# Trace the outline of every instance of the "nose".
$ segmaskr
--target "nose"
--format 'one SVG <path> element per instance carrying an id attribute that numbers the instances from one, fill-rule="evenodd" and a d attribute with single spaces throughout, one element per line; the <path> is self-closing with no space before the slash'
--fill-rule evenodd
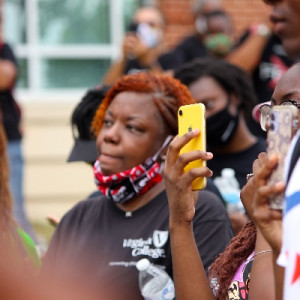
<path id="1" fill-rule="evenodd" d="M 272 23 L 276 23 L 278 21 L 282 20 L 284 18 L 283 14 L 285 10 L 282 3 L 278 2 L 279 3 L 275 3 L 269 15 Z"/>
<path id="2" fill-rule="evenodd" d="M 116 122 L 108 127 L 102 127 L 97 137 L 96 143 L 98 151 L 103 143 L 107 143 L 118 144 L 120 141 L 121 135 L 120 124 L 119 126 Z"/>
<path id="3" fill-rule="evenodd" d="M 120 139 L 121 134 L 120 136 L 121 129 L 119 124 L 118 123 L 117 121 L 110 126 L 111 127 L 100 129 L 103 130 L 103 140 L 108 143 L 118 143 Z"/>

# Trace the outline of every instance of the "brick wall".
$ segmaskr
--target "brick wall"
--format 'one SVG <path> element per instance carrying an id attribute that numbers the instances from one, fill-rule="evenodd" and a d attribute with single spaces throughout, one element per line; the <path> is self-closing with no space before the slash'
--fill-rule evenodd
<path id="1" fill-rule="evenodd" d="M 169 47 L 173 46 L 175 44 L 185 36 L 193 31 L 193 27 L 194 19 L 191 10 L 193 0 L 158 0 L 157 2 L 167 19 L 166 40 Z M 223 0 L 225 10 L 229 13 L 232 18 L 236 36 L 238 36 L 250 23 L 259 21 L 265 19 L 268 15 L 269 8 L 260 0 Z"/>

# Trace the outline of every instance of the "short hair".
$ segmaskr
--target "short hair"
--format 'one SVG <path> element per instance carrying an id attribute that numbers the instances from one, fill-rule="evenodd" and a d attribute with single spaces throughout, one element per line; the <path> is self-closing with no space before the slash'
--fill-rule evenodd
<path id="1" fill-rule="evenodd" d="M 192 3 L 192 11 L 195 15 L 200 14 L 203 12 L 203 8 L 206 4 L 210 3 L 214 3 L 220 6 L 220 7 L 222 6 L 222 2 L 219 0 L 197 0 Z"/>
<path id="2" fill-rule="evenodd" d="M 71 118 L 71 124 L 72 128 L 76 127 L 75 128 L 78 134 L 78 138 L 85 140 L 90 140 L 94 138 L 91 129 L 91 124 L 96 111 L 104 98 L 110 86 L 106 85 L 102 85 L 92 89 L 89 89 L 85 95 L 84 95 L 80 101 L 75 107 L 72 113 Z"/>
<path id="3" fill-rule="evenodd" d="M 241 108 L 244 112 L 246 118 L 250 118 L 252 110 L 255 105 L 258 101 L 257 100 L 252 81 L 248 73 L 236 66 L 222 59 L 206 58 L 199 58 L 183 65 L 174 71 L 174 77 L 180 80 L 184 84 L 188 86 L 203 77 L 212 77 L 227 93 L 236 95 L 241 100 Z"/>
<path id="4" fill-rule="evenodd" d="M 123 76 L 110 88 L 98 109 L 92 123 L 92 129 L 95 136 L 97 136 L 102 126 L 105 113 L 110 104 L 117 95 L 123 92 L 128 91 L 147 94 L 151 94 L 166 125 L 170 129 L 170 133 L 176 135 L 178 130 L 177 119 L 177 111 L 179 107 L 183 105 L 195 103 L 187 87 L 178 80 L 168 75 L 155 75 L 149 72 L 139 72 L 139 73 Z"/>
<path id="5" fill-rule="evenodd" d="M 165 27 L 167 23 L 167 21 L 166 17 L 164 13 L 157 5 L 153 4 L 146 4 L 139 6 L 135 11 L 134 16 L 139 10 L 146 9 L 152 9 L 158 12 L 159 15 L 161 16 L 162 22 L 163 27 Z"/>
<path id="6" fill-rule="evenodd" d="M 268 5 L 275 5 L 283 1 L 281 0 L 263 0 L 264 3 Z"/>

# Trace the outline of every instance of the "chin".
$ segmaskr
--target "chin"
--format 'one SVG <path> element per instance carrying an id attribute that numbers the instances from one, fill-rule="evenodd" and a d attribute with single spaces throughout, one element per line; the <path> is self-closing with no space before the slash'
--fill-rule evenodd
<path id="1" fill-rule="evenodd" d="M 295 40 L 293 39 L 284 40 L 283 38 L 282 42 L 285 50 L 289 58 L 294 59 L 299 59 L 300 57 L 300 39 Z"/>

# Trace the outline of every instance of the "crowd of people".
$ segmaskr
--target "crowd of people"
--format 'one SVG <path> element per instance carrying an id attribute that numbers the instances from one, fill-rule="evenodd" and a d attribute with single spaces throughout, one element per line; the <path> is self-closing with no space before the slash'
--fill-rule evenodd
<path id="1" fill-rule="evenodd" d="M 26 217 L 22 197 L 22 163 L 20 119 L 21 114 L 12 93 L 17 74 L 16 60 L 9 46 L 0 42 L 0 76 L 7 79 L 0 82 L 1 109 L 0 120 L 0 250 L 0 294 L 3 299 L 69 299 L 118 299 L 143 300 L 136 263 L 143 257 L 164 269 L 174 283 L 176 300 L 204 299 L 295 300 L 300 292 L 300 241 L 296 233 L 300 223 L 300 63 L 296 61 L 300 56 L 300 3 L 296 0 L 262 0 L 270 6 L 269 18 L 258 24 L 251 24 L 238 40 L 234 40 L 232 20 L 219 0 L 199 0 L 194 7 L 195 32 L 170 50 L 166 49 L 164 38 L 166 20 L 162 12 L 155 6 L 143 6 L 136 11 L 122 44 L 122 57 L 111 66 L 100 85 L 89 90 L 74 110 L 71 117 L 74 145 L 67 160 L 86 162 L 94 175 L 95 189 L 63 216 L 62 220 L 51 219 L 56 227 L 45 256 L 41 257 L 35 245 L 38 241 Z M 293 134 L 285 160 L 283 180 L 271 185 L 269 179 L 278 166 L 279 156 L 267 154 L 272 106 L 298 107 L 298 117 L 291 125 Z M 203 133 L 197 127 L 178 137 L 178 110 L 181 106 L 202 103 L 206 109 L 206 149 L 182 153 L 180 149 Z M 231 169 L 235 177 L 244 211 L 230 212 L 226 196 L 217 181 L 225 170 Z M 285 203 L 284 210 L 270 209 L 270 198 L 283 193 Z M 199 177 L 207 178 L 207 185 L 203 190 L 193 191 L 192 182 Z M 206 162 L 205 166 L 184 171 L 187 164 L 200 159 Z M 260 115 L 258 120 L 252 116 L 257 107 Z M 267 106 L 268 110 L 259 109 Z"/>

